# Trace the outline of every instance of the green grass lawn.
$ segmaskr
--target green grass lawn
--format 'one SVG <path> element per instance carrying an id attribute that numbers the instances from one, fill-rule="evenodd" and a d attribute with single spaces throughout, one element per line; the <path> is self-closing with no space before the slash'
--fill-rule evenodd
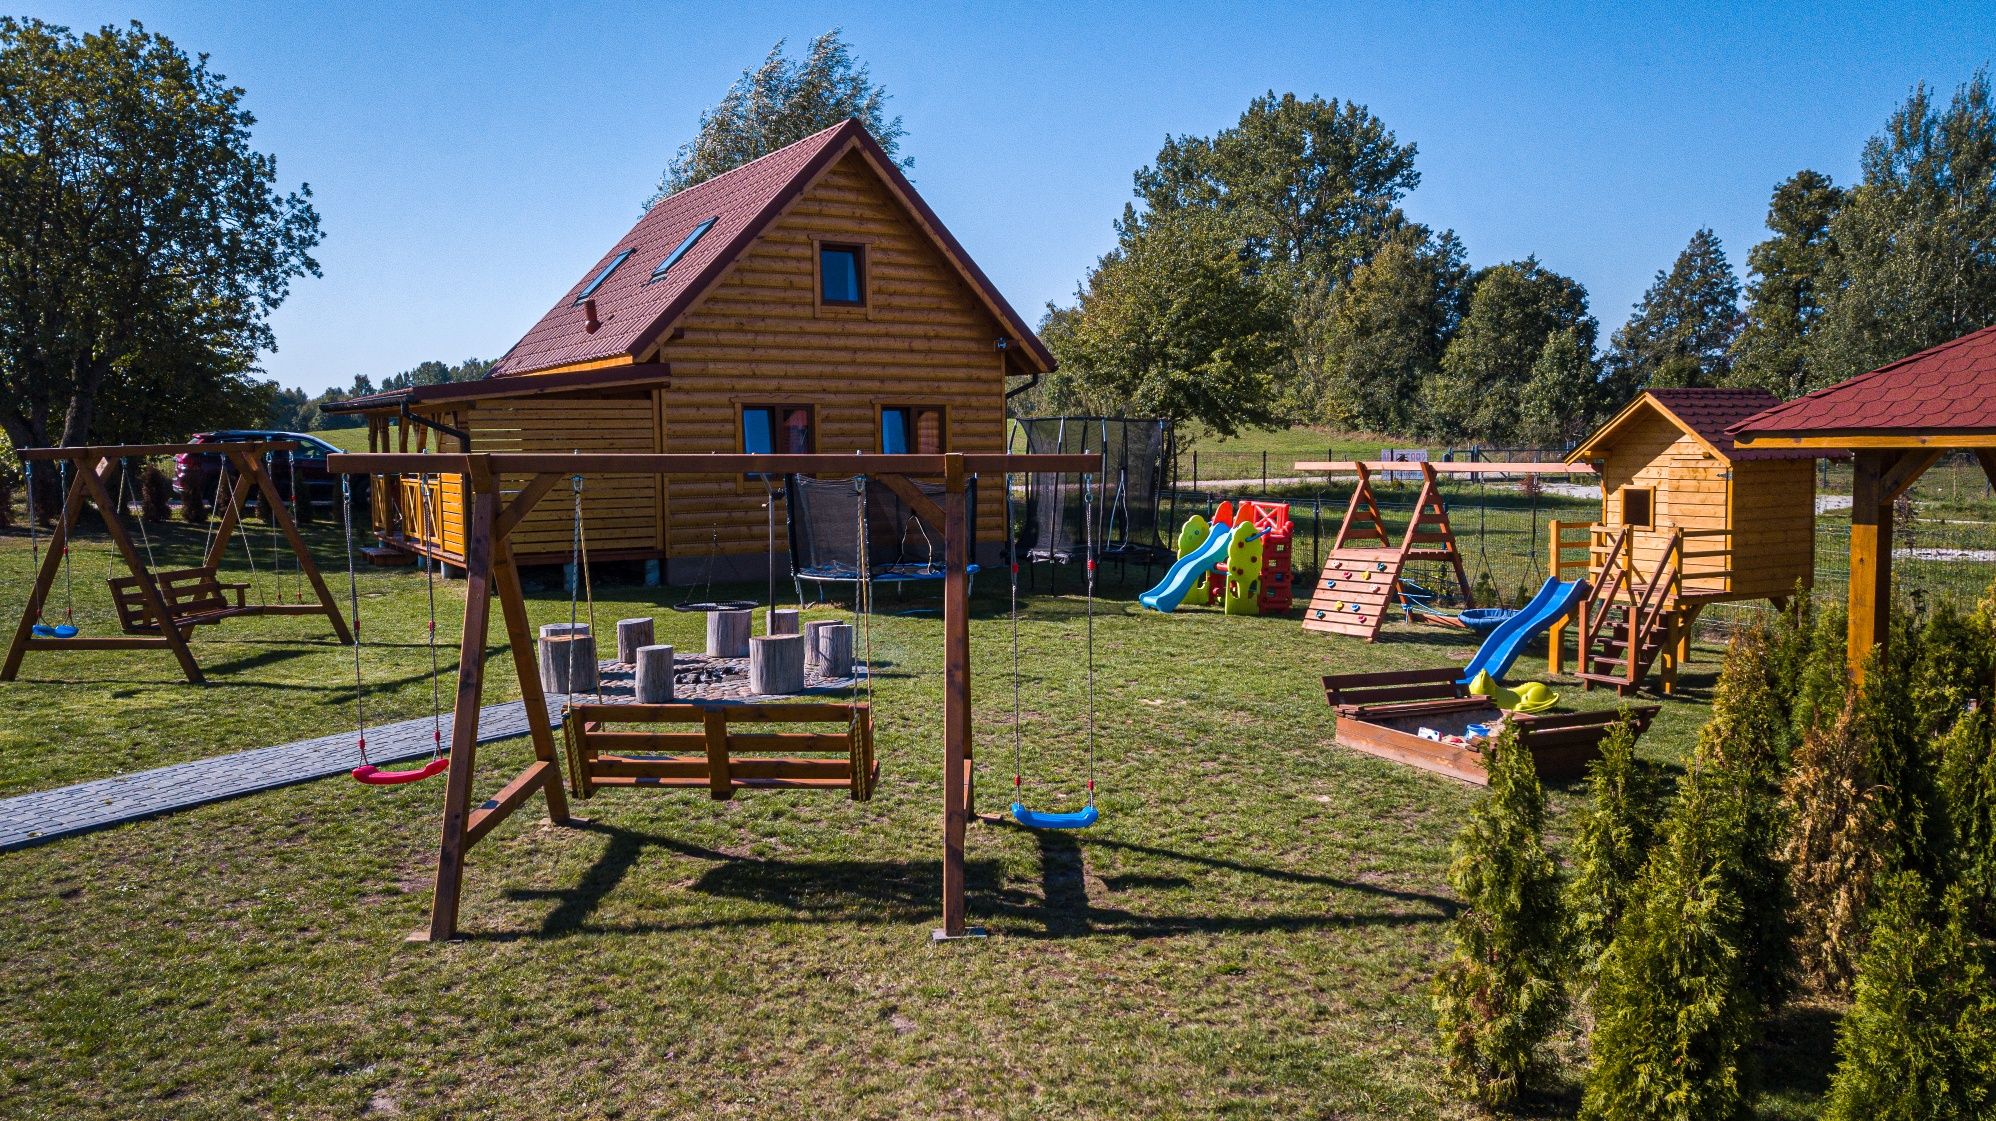
<path id="1" fill-rule="evenodd" d="M 587 826 L 552 829 L 530 804 L 471 854 L 460 943 L 404 944 L 426 915 L 442 782 L 381 790 L 334 778 L 0 855 L 1 1112 L 11 1118 L 469 1117 L 1219 1117 L 1420 1118 L 1469 1116 L 1441 1093 L 1426 986 L 1446 952 L 1448 847 L 1479 792 L 1465 785 L 1335 747 L 1318 677 L 1327 672 L 1460 664 L 1473 646 L 1462 633 L 1391 623 L 1377 644 L 1303 633 L 1295 620 L 1138 612 L 1133 579 L 1097 604 L 1095 693 L 1102 824 L 1082 834 L 1037 834 L 997 821 L 972 827 L 968 843 L 969 911 L 990 939 L 932 947 L 940 882 L 940 621 L 934 614 L 886 615 L 873 622 L 883 782 L 870 804 L 825 795 L 751 794 L 723 804 L 695 795 L 610 792 L 576 805 Z M 0 792 L 9 794 L 335 731 L 352 723 L 352 657 L 310 620 L 247 620 L 205 630 L 196 646 L 212 684 L 179 684 L 171 658 L 150 652 L 32 657 L 0 713 Z M 1074 806 L 1084 777 L 1087 697 L 1081 599 L 1031 597 L 1020 630 L 1027 791 L 1036 806 Z M 383 721 L 430 711 L 424 577 L 406 568 L 360 573 L 370 718 Z M 982 809 L 1001 811 L 1010 788 L 1012 681 L 1003 585 L 982 580 L 972 626 Z M 1770 1050 L 1771 1118 L 1812 1116 L 1822 1088 L 1832 1013 L 1807 1007 L 1785 1019 Z M 1652 758 L 1680 760 L 1705 718 L 1718 652 L 1704 648 L 1642 747 Z M 665 609 L 679 593 L 598 581 L 597 620 L 651 613 L 664 641 L 699 649 L 702 620 Z M 102 536 L 76 548 L 75 594 L 87 632 L 107 628 Z M 28 539 L 0 535 L 0 602 L 11 619 L 28 587 Z M 480 750 L 480 794 L 494 790 L 529 754 L 519 739 Z M 1577 1026 L 1561 1042 L 1563 1091 L 1532 1106 L 1546 1117 L 1572 1113 L 1580 1041 Z M 439 587 L 446 672 L 454 668 L 462 583 Z M 321 523 L 311 537 L 345 599 L 338 532 Z M 1562 844 L 1582 792 L 1552 791 L 1555 840 Z M 568 618 L 567 597 L 550 590 L 532 596 L 536 622 Z M 494 649 L 487 703 L 512 697 L 507 661 Z M 1560 687 L 1568 704 L 1608 706 L 1612 697 Z M 934 594 L 912 593 L 883 609 L 932 607 Z M 192 551 L 196 531 L 176 528 L 167 551 Z"/>

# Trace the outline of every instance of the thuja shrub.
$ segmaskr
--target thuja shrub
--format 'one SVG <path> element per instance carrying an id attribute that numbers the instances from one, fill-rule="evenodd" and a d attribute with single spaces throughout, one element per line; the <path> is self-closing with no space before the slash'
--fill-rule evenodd
<path id="1" fill-rule="evenodd" d="M 1796 958 L 1803 979 L 1819 989 L 1840 993 L 1849 986 L 1863 942 L 1865 920 L 1875 878 L 1881 871 L 1891 825 L 1884 815 L 1875 762 L 1867 753 L 1868 742 L 1856 733 L 1857 702 L 1852 695 L 1836 719 L 1807 733 L 1795 755 L 1794 766 L 1783 787 L 1789 827 L 1782 852 L 1792 897 Z"/>
<path id="2" fill-rule="evenodd" d="M 209 519 L 209 513 L 203 489 L 190 479 L 189 484 L 181 487 L 181 515 L 184 521 L 197 525 L 205 525 Z"/>
<path id="3" fill-rule="evenodd" d="M 1573 874 L 1567 893 L 1574 946 L 1583 980 L 1592 980 L 1602 954 L 1611 942 L 1630 893 L 1658 837 L 1669 789 L 1664 777 L 1635 756 L 1635 732 L 1626 714 L 1603 739 L 1600 757 L 1589 765 L 1590 806 L 1578 817 L 1573 842 Z"/>
<path id="4" fill-rule="evenodd" d="M 1730 864 L 1744 843 L 1745 818 L 1738 794 L 1702 760 L 1696 758 L 1667 819 L 1664 838 L 1645 865 L 1601 964 L 1595 993 L 1591 1064 L 1585 1080 L 1581 1117 L 1601 1121 L 1649 1121 L 1656 1118 L 1730 1118 L 1747 1116 L 1752 1099 L 1751 1050 L 1758 1037 L 1763 1004 L 1749 983 L 1742 932 L 1744 909 Z"/>
<path id="5" fill-rule="evenodd" d="M 1779 856 L 1787 830 L 1781 792 L 1792 716 L 1773 660 L 1771 636 L 1760 626 L 1743 629 L 1732 641 L 1714 696 L 1712 715 L 1700 733 L 1697 753 L 1708 776 L 1726 785 L 1738 819 L 1738 829 L 1722 859 L 1721 872 L 1729 878 L 1740 907 L 1739 946 L 1742 972 L 1765 1008 L 1776 1007 L 1785 996 L 1793 974 L 1788 878 Z"/>
<path id="6" fill-rule="evenodd" d="M 1840 1026 L 1837 1044 L 1839 1064 L 1832 1081 L 1827 1117 L 1832 1121 L 1966 1121 L 1996 1116 L 1996 978 L 1991 978 L 1992 945 L 1974 929 L 1968 892 L 1960 884 L 1947 890 L 1937 903 L 1918 873 L 1898 872 L 1882 881 L 1870 941 L 1861 960 L 1853 1005 Z"/>
<path id="7" fill-rule="evenodd" d="M 1939 740 L 1939 787 L 1948 818 L 1951 846 L 1949 869 L 1985 906 L 1996 910 L 1996 740 L 1988 707 L 1965 715 Z"/>
<path id="8" fill-rule="evenodd" d="M 1544 798 L 1531 757 L 1511 728 L 1502 732 L 1485 756 L 1491 785 L 1456 844 L 1449 877 L 1464 906 L 1450 925 L 1455 951 L 1434 984 L 1433 999 L 1439 1025 L 1441 1050 L 1453 1080 L 1472 1099 L 1495 1107 L 1512 1101 L 1541 1065 L 1543 1047 L 1568 1007 L 1561 976 L 1567 959 L 1567 927 L 1556 866 L 1543 842 Z"/>

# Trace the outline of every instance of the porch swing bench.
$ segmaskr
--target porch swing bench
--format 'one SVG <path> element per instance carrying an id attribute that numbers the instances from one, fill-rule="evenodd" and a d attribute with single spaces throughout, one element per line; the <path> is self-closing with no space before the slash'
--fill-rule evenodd
<path id="1" fill-rule="evenodd" d="M 221 582 L 215 567 L 199 566 L 193 568 L 155 571 L 151 573 L 171 624 L 184 634 L 193 627 L 218 623 L 225 619 L 253 613 L 257 610 L 246 603 L 247 582 Z M 159 633 L 159 624 L 147 606 L 139 578 L 134 575 L 110 578 L 108 582 L 121 628 L 126 634 L 151 635 Z"/>
<path id="2" fill-rule="evenodd" d="M 846 791 L 854 801 L 870 800 L 878 780 L 870 704 L 856 702 L 736 705 L 668 704 L 579 704 L 568 708 L 563 721 L 571 789 L 578 798 L 589 798 L 598 788 L 635 787 L 707 790 L 713 800 L 727 800 L 745 788 Z M 838 730 L 735 732 L 730 725 L 751 723 L 838 725 Z M 698 725 L 692 731 L 614 730 L 615 725 L 663 725 Z"/>

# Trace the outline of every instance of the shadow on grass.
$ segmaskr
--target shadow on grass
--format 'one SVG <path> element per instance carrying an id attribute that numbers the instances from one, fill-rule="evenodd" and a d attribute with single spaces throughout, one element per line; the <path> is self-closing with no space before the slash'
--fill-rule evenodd
<path id="1" fill-rule="evenodd" d="M 1828 1093 L 1836 1063 L 1835 1040 L 1841 1017 L 1835 1010 L 1819 1004 L 1791 1004 L 1775 1016 L 1768 1026 L 1758 1055 L 1764 1088 L 1771 1093 L 1819 1100 Z"/>
<path id="2" fill-rule="evenodd" d="M 775 860 L 741 857 L 656 834 L 591 822 L 576 826 L 608 838 L 603 853 L 573 888 L 516 890 L 507 895 L 517 901 L 552 900 L 555 904 L 537 930 L 466 935 L 477 940 L 508 941 L 586 933 L 640 934 L 800 923 L 906 925 L 934 918 L 940 910 L 940 861 Z M 1207 933 L 1246 933 L 1421 924 L 1446 921 L 1458 907 L 1445 897 L 1385 888 L 1335 877 L 1188 854 L 1125 842 L 1088 841 L 1200 866 L 1421 905 L 1424 913 L 1312 913 L 1151 915 L 1090 900 L 1082 839 L 1069 833 L 1039 831 L 1042 878 L 1038 895 L 1005 882 L 1000 861 L 971 861 L 966 864 L 966 901 L 973 917 L 1013 937 L 1056 938 L 1107 935 L 1148 938 Z M 599 924 L 592 917 L 650 849 L 711 863 L 689 887 L 691 892 L 779 909 L 782 913 L 674 922 Z M 1115 887 L 1182 886 L 1190 881 L 1179 877 L 1123 877 Z"/>

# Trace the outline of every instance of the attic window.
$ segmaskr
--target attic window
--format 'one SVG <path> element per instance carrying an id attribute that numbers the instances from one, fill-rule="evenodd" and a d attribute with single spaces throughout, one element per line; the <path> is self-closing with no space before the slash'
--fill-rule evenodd
<path id="1" fill-rule="evenodd" d="M 844 306 L 863 306 L 865 302 L 863 247 L 858 245 L 825 243 L 819 246 L 820 302 L 825 305 Z"/>
<path id="2" fill-rule="evenodd" d="M 573 303 L 579 305 L 593 295 L 597 290 L 634 251 L 634 248 L 626 248 L 599 271 L 574 299 Z"/>
<path id="3" fill-rule="evenodd" d="M 690 251 L 699 240 L 716 222 L 718 218 L 709 218 L 698 225 L 684 237 L 680 243 L 673 249 L 653 271 L 649 280 L 656 281 L 665 275 L 671 267 Z"/>

